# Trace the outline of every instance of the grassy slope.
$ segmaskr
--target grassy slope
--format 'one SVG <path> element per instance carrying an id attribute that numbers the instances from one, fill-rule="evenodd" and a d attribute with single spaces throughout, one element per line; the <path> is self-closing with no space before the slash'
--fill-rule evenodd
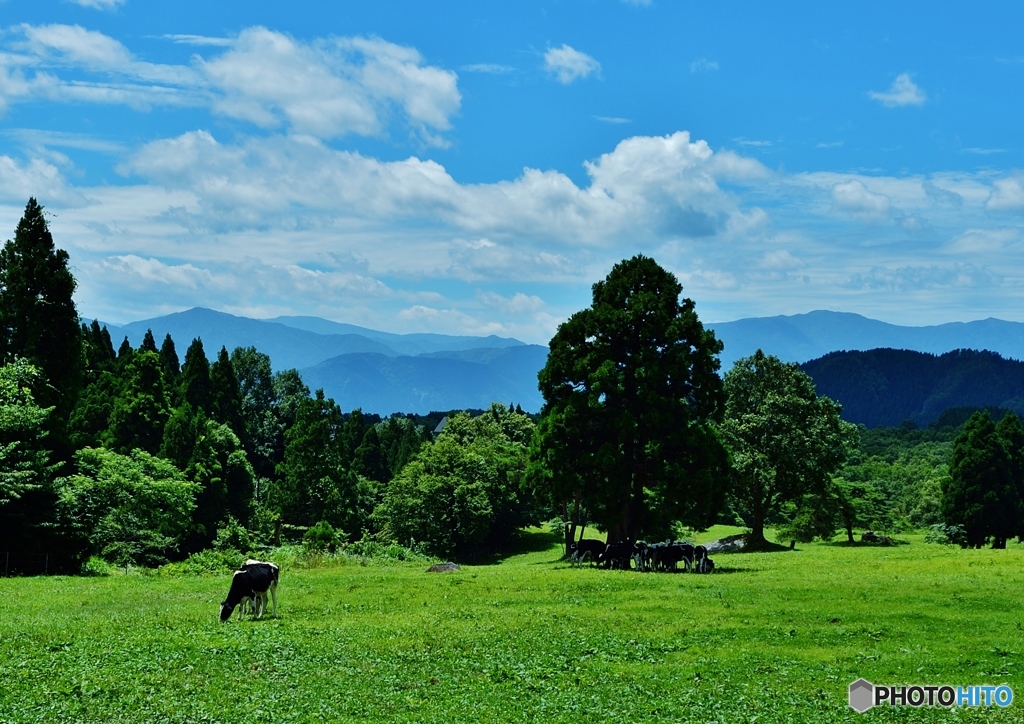
<path id="1" fill-rule="evenodd" d="M 460 573 L 427 575 L 422 564 L 348 566 L 282 571 L 279 620 L 217 622 L 217 605 L 227 589 L 228 577 L 175 578 L 144 577 L 0 579 L 0 721 L 236 721 L 257 717 L 265 721 L 666 721 L 898 721 L 1024 720 L 1024 679 L 1020 672 L 1024 643 L 1019 593 L 1024 583 L 1024 549 L 964 551 L 921 543 L 887 549 L 810 544 L 795 552 L 716 556 L 720 571 L 711 576 L 654 574 L 567 568 L 544 533 L 529 534 L 528 551 L 495 565 L 464 568 Z M 876 710 L 859 716 L 846 706 L 846 687 L 860 675 L 877 683 L 1011 684 L 1020 700 L 1005 711 Z"/>

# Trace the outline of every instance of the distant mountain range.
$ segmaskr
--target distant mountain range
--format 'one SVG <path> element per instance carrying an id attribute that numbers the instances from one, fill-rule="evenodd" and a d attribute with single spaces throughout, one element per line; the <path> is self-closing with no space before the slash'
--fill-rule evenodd
<path id="1" fill-rule="evenodd" d="M 975 407 L 996 407 L 1024 414 L 1024 362 L 1004 359 L 996 353 L 961 349 L 941 355 L 894 349 L 876 349 L 868 351 L 834 352 L 800 366 L 814 379 L 817 392 L 843 404 L 842 418 L 871 427 L 898 425 L 909 420 L 923 427 L 937 420 L 942 413 L 952 408 Z"/>
<path id="2" fill-rule="evenodd" d="M 545 363 L 548 348 L 509 338 L 457 336 L 425 333 L 394 334 L 312 317 L 280 317 L 263 321 L 200 308 L 119 326 L 107 325 L 116 347 L 125 336 L 137 348 L 148 329 L 152 331 L 159 347 L 167 333 L 174 339 L 179 358 L 183 359 L 189 343 L 199 337 L 209 358 L 215 357 L 219 349 L 252 346 L 270 357 L 274 370 L 297 368 L 311 389 L 323 388 L 346 412 L 360 407 L 364 412 L 386 415 L 395 412 L 427 413 L 434 410 L 486 408 L 494 401 L 519 404 L 526 411 L 537 412 L 542 403 L 535 376 Z"/>
<path id="3" fill-rule="evenodd" d="M 158 345 L 170 332 L 181 358 L 193 338 L 201 337 L 208 356 L 213 357 L 221 347 L 253 346 L 270 356 L 274 370 L 298 368 L 312 389 L 321 387 L 347 411 L 357 407 L 380 414 L 485 407 L 492 401 L 519 403 L 526 411 L 537 412 L 542 404 L 535 377 L 546 361 L 546 348 L 510 338 L 388 333 L 313 317 L 279 317 L 261 321 L 198 308 L 120 326 L 108 325 L 116 347 L 126 335 L 134 347 L 139 345 L 147 329 L 152 329 Z M 835 351 L 866 350 L 885 347 L 940 354 L 959 349 L 991 350 L 1011 359 L 1024 359 L 1024 324 L 991 319 L 926 327 L 897 326 L 848 313 L 817 311 L 808 314 L 748 319 L 706 325 L 726 344 L 721 356 L 723 373 L 738 359 L 761 349 L 786 361 L 803 363 Z"/>
<path id="4" fill-rule="evenodd" d="M 754 353 L 758 348 L 785 361 L 802 363 L 835 351 L 889 348 L 941 354 L 958 349 L 991 350 L 1009 359 L 1024 360 L 1024 323 L 1009 322 L 991 318 L 978 321 L 919 327 L 893 325 L 854 314 L 819 310 L 799 315 L 743 319 L 731 322 L 709 324 L 726 348 L 721 356 L 722 370 L 728 370 L 736 360 Z"/>

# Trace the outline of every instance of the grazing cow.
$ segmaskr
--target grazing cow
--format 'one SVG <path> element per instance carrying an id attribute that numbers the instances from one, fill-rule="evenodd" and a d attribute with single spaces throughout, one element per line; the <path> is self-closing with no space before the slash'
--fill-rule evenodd
<path id="1" fill-rule="evenodd" d="M 604 551 L 606 546 L 603 542 L 592 539 L 583 539 L 579 541 L 571 543 L 569 547 L 570 551 L 569 559 L 571 564 L 580 565 L 588 560 L 593 561 L 597 559 Z"/>
<path id="2" fill-rule="evenodd" d="M 276 589 L 279 577 L 279 567 L 272 563 L 248 560 L 234 573 L 227 598 L 221 605 L 220 620 L 223 622 L 228 620 L 237 606 L 242 605 L 243 612 L 250 608 L 255 619 L 261 618 L 265 610 L 269 593 L 273 600 L 273 614 L 276 619 Z"/>
<path id="3" fill-rule="evenodd" d="M 598 558 L 598 563 L 607 567 L 614 569 L 619 568 L 628 570 L 635 550 L 634 544 L 629 541 L 618 541 L 607 545 L 604 552 Z"/>
<path id="4" fill-rule="evenodd" d="M 694 550 L 694 572 L 699 573 L 711 573 L 714 569 L 714 562 L 708 556 L 707 548 L 703 546 L 697 546 Z"/>

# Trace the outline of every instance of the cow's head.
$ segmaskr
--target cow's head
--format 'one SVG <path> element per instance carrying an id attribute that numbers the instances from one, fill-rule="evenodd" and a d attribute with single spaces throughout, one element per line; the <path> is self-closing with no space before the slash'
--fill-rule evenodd
<path id="1" fill-rule="evenodd" d="M 234 610 L 234 606 L 229 605 L 227 601 L 225 601 L 221 604 L 220 615 L 220 621 L 225 622 L 229 619 L 232 614 Z"/>

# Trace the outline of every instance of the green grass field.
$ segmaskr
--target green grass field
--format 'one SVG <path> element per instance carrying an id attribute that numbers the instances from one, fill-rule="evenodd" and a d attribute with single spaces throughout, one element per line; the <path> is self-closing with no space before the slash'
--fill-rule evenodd
<path id="1" fill-rule="evenodd" d="M 426 574 L 424 564 L 357 564 L 281 571 L 278 620 L 217 622 L 218 605 L 227 591 L 229 576 L 169 577 L 134 575 L 0 579 L 0 722 L 398 721 L 403 722 L 641 722 L 1024 721 L 1024 609 L 1024 546 L 1013 544 L 1006 550 L 962 550 L 933 545 L 909 535 L 910 545 L 887 548 L 813 544 L 782 553 L 716 555 L 719 570 L 709 576 L 574 569 L 559 561 L 560 550 L 548 534 L 536 530 L 525 535 L 522 552 L 493 565 L 468 567 L 451 574 Z M 1020 699 L 1006 709 L 954 711 L 884 707 L 859 715 L 847 707 L 847 685 L 860 676 L 879 684 L 1010 684 Z M 732 531 L 719 528 L 704 535 L 705 539 Z"/>

